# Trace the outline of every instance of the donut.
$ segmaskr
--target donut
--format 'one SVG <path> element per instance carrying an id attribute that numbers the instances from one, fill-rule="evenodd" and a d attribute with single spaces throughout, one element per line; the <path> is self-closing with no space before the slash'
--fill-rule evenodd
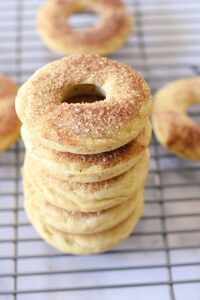
<path id="1" fill-rule="evenodd" d="M 41 142 L 45 146 L 54 150 L 79 154 L 95 154 L 113 150 L 122 146 L 134 139 L 139 133 L 147 122 L 152 110 L 152 105 L 150 89 L 140 73 L 130 67 L 117 62 L 102 58 L 96 55 L 81 55 L 77 56 L 66 57 L 58 61 L 53 62 L 38 70 L 19 90 L 16 100 L 16 111 L 25 128 Z M 105 99 L 99 101 L 75 103 L 69 101 L 69 97 L 79 96 L 81 102 L 81 92 L 85 93 L 88 86 L 90 91 L 96 89 L 104 94 Z"/>
<path id="2" fill-rule="evenodd" d="M 143 187 L 148 174 L 149 158 L 149 153 L 147 149 L 135 166 L 119 176 L 101 182 L 91 183 L 70 182 L 54 178 L 52 175 L 48 174 L 41 168 L 35 164 L 27 154 L 26 156 L 23 171 L 24 182 L 28 181 L 38 193 L 48 200 L 51 204 L 70 211 L 95 211 L 104 210 L 123 203 L 131 198 L 131 197 L 139 188 Z"/>
<path id="3" fill-rule="evenodd" d="M 143 154 L 149 143 L 151 137 L 152 127 L 151 123 L 149 121 L 144 128 L 136 138 L 129 143 L 112 151 L 103 153 L 86 155 L 79 155 L 66 152 L 60 152 L 44 147 L 22 127 L 21 133 L 23 138 L 28 155 L 32 157 L 32 159 L 36 165 L 40 165 L 47 173 L 52 174 L 56 177 L 64 180 L 80 182 L 94 182 L 106 180 L 119 175 L 125 172 L 136 164 Z"/>
<path id="4" fill-rule="evenodd" d="M 155 96 L 155 101 L 153 115 L 153 126 L 155 134 L 162 145 L 178 156 L 186 159 L 195 160 L 200 160 L 200 129 L 196 123 L 187 115 L 187 109 L 194 104 L 200 103 L 200 77 L 192 77 L 175 81 L 160 89 Z"/>
<path id="5" fill-rule="evenodd" d="M 123 5 L 120 0 L 49 0 L 41 6 L 38 12 L 37 19 L 37 26 L 39 34 L 49 48 L 64 55 L 93 54 L 106 55 L 111 53 L 122 46 L 130 33 L 132 26 L 132 22 L 131 18 L 127 13 Z M 98 14 L 100 16 L 100 20 L 95 25 L 88 28 L 81 28 L 80 30 L 74 29 L 69 25 L 68 19 L 72 14 L 90 11 Z"/>
<path id="6" fill-rule="evenodd" d="M 18 90 L 18 86 L 12 81 L 6 77 L 2 75 L 0 75 L 0 152 L 5 150 L 9 148 L 11 145 L 15 143 L 19 136 L 20 132 L 20 123 L 17 117 L 15 110 L 15 98 Z"/>
<path id="7" fill-rule="evenodd" d="M 43 220 L 46 224 L 51 226 L 58 230 L 68 233 L 75 234 L 91 234 L 101 232 L 109 229 L 115 226 L 125 220 L 134 211 L 136 207 L 138 202 L 142 200 L 143 194 L 143 188 L 137 191 L 130 199 L 125 202 L 121 204 L 105 210 L 94 212 L 86 212 L 70 211 L 59 207 L 52 204 L 46 199 L 44 195 L 40 193 L 29 183 L 25 181 L 24 184 L 24 189 L 25 201 L 30 203 L 34 203 L 37 205 Z"/>
<path id="8" fill-rule="evenodd" d="M 34 202 L 32 203 L 25 201 L 25 210 L 28 217 L 33 226 L 37 231 L 38 233 L 47 243 L 63 252 L 75 254 L 80 255 L 85 255 L 89 254 L 102 252 L 106 251 L 119 243 L 123 240 L 130 234 L 140 218 L 143 210 L 143 198 L 138 204 L 136 208 L 133 213 L 131 213 L 129 217 L 121 223 L 114 227 L 105 231 L 98 233 L 86 235 L 82 235 L 70 234 L 57 230 L 53 227 L 45 223 L 40 214 L 40 211 L 38 207 Z"/>

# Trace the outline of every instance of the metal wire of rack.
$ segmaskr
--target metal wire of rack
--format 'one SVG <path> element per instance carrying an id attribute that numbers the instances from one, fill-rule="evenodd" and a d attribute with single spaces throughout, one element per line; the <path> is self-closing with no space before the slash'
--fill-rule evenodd
<path id="1" fill-rule="evenodd" d="M 196 300 L 200 298 L 200 164 L 181 160 L 163 149 L 154 138 L 151 144 L 151 165 L 145 193 L 145 212 L 134 233 L 123 243 L 107 253 L 86 257 L 79 257 L 63 254 L 51 248 L 42 241 L 30 225 L 23 211 L 23 198 L 20 173 L 24 154 L 24 147 L 21 141 L 11 149 L 0 155 L 0 299 L 10 300 L 37 299 L 109 299 L 134 298 L 160 300 Z M 125 3 L 135 22 L 134 30 L 125 47 L 121 49 L 112 57 L 141 70 L 154 92 L 161 86 L 177 78 L 198 75 L 200 70 L 200 1 L 194 0 L 189 2 L 178 0 L 126 0 Z M 35 24 L 35 15 L 42 0 L 0 0 L 0 71 L 22 84 L 37 68 L 59 57 L 47 49 L 36 33 Z M 200 112 L 196 107 L 192 112 L 193 118 L 199 122 Z M 88 15 L 82 22 L 88 23 Z"/>

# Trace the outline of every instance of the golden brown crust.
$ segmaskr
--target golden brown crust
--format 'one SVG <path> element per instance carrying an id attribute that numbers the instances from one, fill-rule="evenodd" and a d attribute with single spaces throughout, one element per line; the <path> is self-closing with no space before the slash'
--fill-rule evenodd
<path id="1" fill-rule="evenodd" d="M 81 169 L 93 166 L 99 166 L 103 169 L 111 168 L 118 164 L 127 162 L 134 157 L 138 156 L 140 154 L 147 148 L 151 136 L 152 127 L 149 121 L 142 130 L 137 137 L 127 144 L 121 147 L 108 152 L 93 154 L 84 155 L 58 151 L 49 149 L 45 147 L 32 135 L 27 136 L 28 132 L 23 133 L 24 129 L 22 131 L 22 137 L 24 138 L 25 144 L 28 137 L 29 141 L 26 147 L 30 152 L 33 152 L 40 157 L 45 157 L 46 159 L 50 159 L 57 162 L 62 162 L 67 164 L 72 163 L 79 163 L 79 169 Z"/>
<path id="2" fill-rule="evenodd" d="M 23 172 L 24 181 L 29 181 L 34 187 L 34 189 L 39 190 L 44 194 L 45 194 L 49 202 L 65 209 L 76 211 L 97 211 L 109 208 L 122 203 L 129 199 L 139 188 L 143 187 L 148 173 L 149 157 L 148 151 L 146 151 L 136 165 L 123 174 L 105 181 L 90 183 L 69 182 L 69 181 L 57 179 L 53 176 L 47 173 L 34 162 L 31 160 L 30 156 L 26 156 Z"/>
<path id="3" fill-rule="evenodd" d="M 27 129 L 38 133 L 38 139 L 49 147 L 61 151 L 74 152 L 80 154 L 98 153 L 111 150 L 127 143 L 139 134 L 151 113 L 152 105 L 150 91 L 148 86 L 142 77 L 138 72 L 123 64 L 93 55 L 89 56 L 81 55 L 80 56 L 70 57 L 51 63 L 37 71 L 19 91 L 17 98 L 16 105 L 17 113 Z M 106 93 L 106 100 L 92 103 L 72 103 L 62 102 L 64 95 L 66 96 L 68 90 L 75 85 L 84 83 L 90 83 L 102 88 Z"/>
<path id="4" fill-rule="evenodd" d="M 145 146 L 141 144 L 138 144 L 136 139 L 135 139 L 123 146 L 114 150 L 107 152 L 90 155 L 77 155 L 72 153 L 66 152 L 56 152 L 56 156 L 71 160 L 72 161 L 81 161 L 81 162 L 91 166 L 92 165 L 100 165 L 104 169 L 112 167 L 121 162 L 130 160 L 131 157 L 136 156 L 143 152 L 145 150 Z"/>
<path id="5" fill-rule="evenodd" d="M 42 219 L 38 209 L 34 204 L 30 205 L 29 203 L 25 202 L 25 209 L 28 216 L 32 224 L 41 236 L 45 240 L 54 247 L 64 252 L 76 254 L 89 254 L 101 252 L 105 251 L 117 244 L 128 236 L 131 232 L 135 226 L 141 216 L 143 209 L 143 202 L 139 203 L 134 213 L 129 216 L 129 218 L 111 229 L 99 233 L 84 235 L 66 234 L 65 232 L 59 231 L 44 223 Z"/>
<path id="6" fill-rule="evenodd" d="M 112 208 L 102 210 L 95 212 L 87 212 L 75 211 L 64 209 L 53 204 L 49 202 L 49 201 L 43 193 L 37 189 L 24 178 L 23 184 L 24 184 L 25 201 L 33 205 L 33 204 L 37 205 L 44 222 L 58 229 L 58 230 L 62 230 L 68 233 L 79 234 L 89 234 L 103 231 L 113 227 L 120 223 L 130 215 L 135 209 L 138 203 L 140 203 L 143 199 L 143 187 L 141 188 L 125 202 L 121 204 L 113 206 Z"/>
<path id="7" fill-rule="evenodd" d="M 136 139 L 127 145 L 112 151 L 100 154 L 86 155 L 78 155 L 67 152 L 60 152 L 46 148 L 42 145 L 22 127 L 22 135 L 28 154 L 34 162 L 37 165 L 44 169 L 47 173 L 52 174 L 54 177 L 69 181 L 82 182 L 91 182 L 104 181 L 110 178 L 115 177 L 127 171 L 135 165 L 143 154 L 149 143 L 151 136 L 152 126 L 149 121 Z"/>
<path id="8" fill-rule="evenodd" d="M 82 30 L 81 32 L 75 31 L 67 24 L 64 18 L 68 9 L 70 13 L 75 12 L 76 8 L 81 8 L 73 4 L 77 1 L 66 0 L 61 2 L 59 1 L 51 1 L 50 3 L 46 3 L 41 9 L 38 19 L 38 25 L 41 30 L 42 26 L 46 27 L 46 29 L 53 38 L 57 39 L 61 38 L 67 42 L 73 43 L 74 46 L 79 46 L 83 47 L 83 45 L 90 47 L 90 48 L 94 45 L 101 45 L 101 43 L 104 43 L 118 33 L 121 28 L 127 24 L 126 17 L 124 10 L 122 10 L 123 6 L 117 1 L 119 3 L 112 3 L 112 5 L 103 1 L 98 1 L 94 0 L 86 5 L 91 9 L 96 8 L 98 12 L 103 12 L 108 9 L 104 23 L 99 26 L 91 28 L 88 30 Z M 109 24 L 109 30 L 105 30 L 104 27 L 108 27 L 107 21 Z M 113 9 L 115 9 L 115 13 L 113 13 Z M 84 5 L 82 8 L 84 9 Z"/>
<path id="9" fill-rule="evenodd" d="M 131 29 L 131 19 L 126 12 L 123 5 L 120 1 L 88 0 L 67 0 L 63 1 L 48 1 L 42 5 L 38 13 L 37 22 L 38 30 L 41 36 L 50 48 L 64 54 L 87 54 L 98 53 L 102 55 L 113 51 L 123 43 Z M 100 14 L 101 18 L 94 26 L 83 30 L 75 30 L 65 21 L 69 16 L 75 13 L 89 10 Z"/>
<path id="10" fill-rule="evenodd" d="M 154 110 L 153 117 L 153 124 L 154 130 L 160 142 L 167 148 L 179 156 L 187 159 L 200 160 L 200 128 L 193 122 L 191 118 L 186 115 L 189 107 L 193 104 L 200 102 L 200 77 L 194 77 L 176 81 L 159 90 L 156 95 L 155 100 Z"/>
<path id="11" fill-rule="evenodd" d="M 182 144 L 184 148 L 193 150 L 198 147 L 199 147 L 200 129 L 191 122 L 189 122 L 186 124 L 180 124 L 179 120 L 180 121 L 178 113 L 171 111 L 173 112 L 168 112 L 166 116 L 166 121 L 170 122 L 169 123 L 169 134 L 168 139 L 166 143 L 169 148 L 174 147 L 178 144 L 180 143 Z"/>
<path id="12" fill-rule="evenodd" d="M 15 97 L 17 93 L 18 88 L 17 84 L 16 84 L 9 79 L 2 75 L 0 75 L 0 151 L 3 150 L 11 145 L 15 140 L 17 135 L 19 135 L 19 131 L 20 123 L 17 117 L 15 110 Z"/>

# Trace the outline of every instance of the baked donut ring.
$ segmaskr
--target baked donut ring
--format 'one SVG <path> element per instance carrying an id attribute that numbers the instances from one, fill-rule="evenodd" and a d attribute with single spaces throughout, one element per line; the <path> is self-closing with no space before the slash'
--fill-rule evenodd
<path id="1" fill-rule="evenodd" d="M 28 154 L 32 159 L 36 165 L 40 165 L 47 173 L 52 174 L 56 177 L 64 180 L 80 182 L 95 182 L 109 179 L 125 172 L 130 168 L 134 166 L 143 154 L 149 143 L 152 131 L 152 126 L 149 120 L 146 125 L 137 137 L 129 143 L 112 151 L 103 153 L 86 155 L 80 155 L 67 152 L 59 152 L 45 147 L 30 135 L 28 131 L 24 130 L 23 125 L 21 132 Z"/>
<path id="2" fill-rule="evenodd" d="M 71 182 L 54 178 L 54 177 L 48 174 L 33 161 L 31 160 L 30 156 L 26 155 L 23 173 L 24 182 L 27 181 L 31 183 L 34 189 L 42 194 L 52 204 L 67 210 L 76 211 L 97 211 L 107 209 L 125 202 L 140 188 L 144 185 L 148 174 L 149 158 L 149 153 L 147 149 L 135 166 L 119 176 L 104 181 L 93 183 L 89 183 Z"/>
<path id="3" fill-rule="evenodd" d="M 200 160 L 200 129 L 196 123 L 186 114 L 189 107 L 194 104 L 200 103 L 200 77 L 189 78 L 180 80 L 171 83 L 159 90 L 155 96 L 155 100 L 153 116 L 153 127 L 156 135 L 161 144 L 177 155 L 183 158 L 193 160 Z"/>
<path id="4" fill-rule="evenodd" d="M 64 55 L 93 54 L 106 55 L 111 53 L 122 46 L 130 33 L 132 26 L 132 20 L 125 10 L 123 5 L 120 0 L 51 0 L 42 5 L 38 12 L 37 21 L 38 32 L 44 41 L 51 49 Z M 83 12 L 86 11 L 92 11 L 100 15 L 100 20 L 93 27 L 78 30 L 73 29 L 66 20 L 72 15 L 79 12 Z"/>
<path id="5" fill-rule="evenodd" d="M 37 231 L 38 233 L 47 243 L 61 251 L 69 253 L 83 255 L 102 252 L 107 250 L 116 245 L 127 237 L 132 231 L 136 225 L 141 216 L 143 211 L 144 201 L 142 200 L 138 205 L 134 211 L 126 220 L 114 227 L 105 231 L 99 233 L 84 235 L 68 234 L 56 229 L 51 226 L 47 225 L 43 220 L 38 207 L 34 203 L 30 203 L 25 200 L 25 210 L 28 217 L 33 226 Z"/>
<path id="6" fill-rule="evenodd" d="M 50 226 L 54 227 L 56 230 L 60 230 L 66 233 L 77 234 L 92 234 L 104 231 L 109 229 L 115 226 L 120 223 L 126 219 L 132 214 L 136 207 L 138 203 L 142 201 L 143 197 L 143 187 L 138 190 L 130 199 L 125 202 L 121 204 L 108 209 L 95 212 L 90 212 L 70 211 L 59 207 L 52 204 L 45 198 L 44 194 L 42 194 L 37 190 L 29 183 L 24 179 L 24 186 L 25 202 L 34 203 L 38 208 L 42 217 L 43 221 Z"/>
<path id="7" fill-rule="evenodd" d="M 139 133 L 147 122 L 152 110 L 152 104 L 150 91 L 147 84 L 139 73 L 130 67 L 114 61 L 94 55 L 89 56 L 85 55 L 66 57 L 61 60 L 51 63 L 37 71 L 19 90 L 16 100 L 16 109 L 19 117 L 23 123 L 25 128 L 31 133 L 35 135 L 38 141 L 45 146 L 58 151 L 69 152 L 79 154 L 92 154 L 110 151 L 122 146 L 135 138 Z M 90 103 L 70 103 L 68 99 L 73 96 L 79 96 L 82 92 L 77 87 L 83 87 L 84 90 L 88 85 L 91 92 L 91 85 L 95 85 L 96 89 L 104 91 L 105 95 L 105 100 L 97 101 Z"/>
<path id="8" fill-rule="evenodd" d="M 18 88 L 17 84 L 16 84 L 6 77 L 2 75 L 0 75 L 0 152 L 5 150 L 15 143 L 20 133 L 20 123 L 17 117 L 15 110 L 15 99 L 18 89 Z"/>

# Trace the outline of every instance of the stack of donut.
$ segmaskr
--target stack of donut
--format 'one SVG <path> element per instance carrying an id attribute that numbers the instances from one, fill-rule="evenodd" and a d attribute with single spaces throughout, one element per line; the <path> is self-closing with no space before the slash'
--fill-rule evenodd
<path id="1" fill-rule="evenodd" d="M 47 65 L 39 70 L 20 88 L 16 101 L 16 109 L 19 117 L 23 124 L 22 135 L 27 150 L 23 172 L 23 179 L 25 198 L 25 209 L 32 224 L 43 238 L 49 243 L 62 251 L 77 254 L 87 254 L 105 251 L 118 243 L 129 235 L 140 217 L 143 209 L 143 190 L 148 171 L 149 155 L 147 148 L 151 135 L 151 126 L 149 119 L 152 109 L 151 94 L 148 86 L 140 74 L 128 66 L 94 55 L 82 55 L 67 57 Z"/>

